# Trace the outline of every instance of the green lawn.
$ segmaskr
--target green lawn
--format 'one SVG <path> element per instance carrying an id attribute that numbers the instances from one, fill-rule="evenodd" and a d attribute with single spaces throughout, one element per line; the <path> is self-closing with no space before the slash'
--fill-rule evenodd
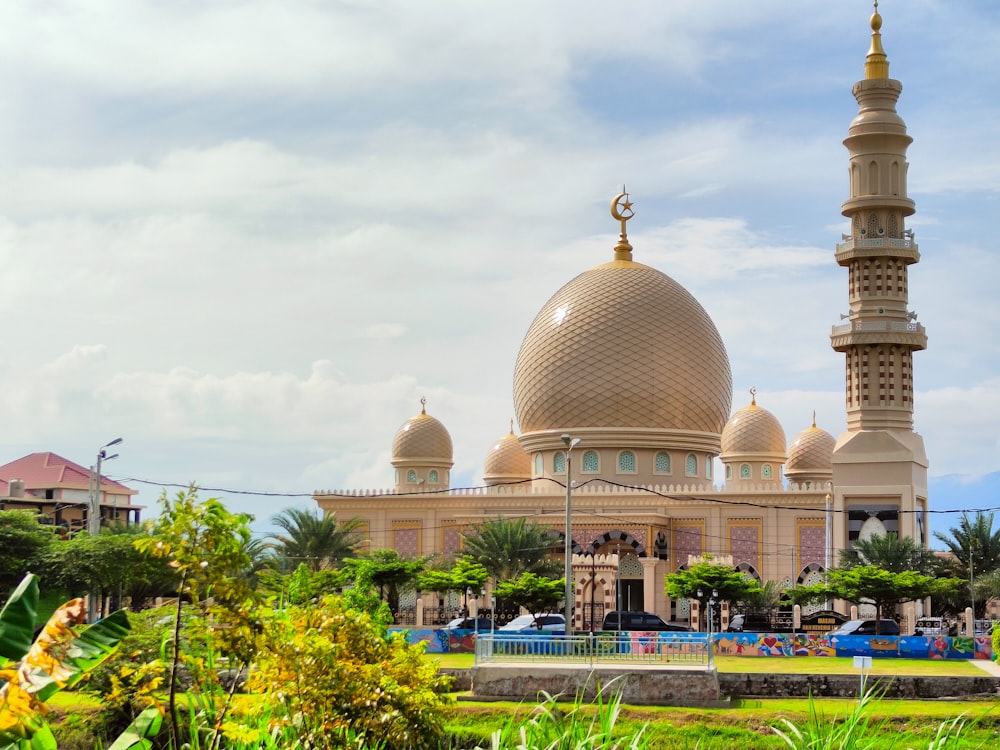
<path id="1" fill-rule="evenodd" d="M 715 660 L 718 671 L 728 673 L 837 674 L 858 674 L 851 657 L 757 657 L 719 656 Z M 967 660 L 935 660 L 886 658 L 873 660 L 873 667 L 867 674 L 876 675 L 951 676 L 985 676 L 986 672 Z M 445 668 L 472 668 L 474 661 L 474 654 L 429 654 L 428 658 L 436 660 Z"/>

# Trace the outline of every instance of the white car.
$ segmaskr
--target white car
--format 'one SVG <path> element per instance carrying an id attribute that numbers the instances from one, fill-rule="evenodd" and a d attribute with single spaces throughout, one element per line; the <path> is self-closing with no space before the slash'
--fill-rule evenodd
<path id="1" fill-rule="evenodd" d="M 522 615 L 517 617 L 509 623 L 497 629 L 497 632 L 504 632 L 508 633 L 515 632 L 525 633 L 540 632 L 565 631 L 565 617 L 561 614 L 542 613 L 538 615 Z"/>

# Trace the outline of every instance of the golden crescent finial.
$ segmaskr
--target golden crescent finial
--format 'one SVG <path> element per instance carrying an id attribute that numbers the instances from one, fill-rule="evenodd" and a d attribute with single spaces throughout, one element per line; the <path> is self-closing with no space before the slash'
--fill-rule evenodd
<path id="1" fill-rule="evenodd" d="M 751 396 L 751 405 L 754 406 L 756 405 L 755 397 L 757 392 L 757 390 L 755 387 L 751 387 L 749 391 Z"/>
<path id="2" fill-rule="evenodd" d="M 611 214 L 614 219 L 620 222 L 620 238 L 614 249 L 616 260 L 632 260 L 632 247 L 628 241 L 626 223 L 634 216 L 633 203 L 629 200 L 629 196 L 623 184 L 622 192 L 615 196 L 611 203 Z"/>
<path id="3" fill-rule="evenodd" d="M 421 397 L 420 401 L 421 405 L 421 414 L 425 415 L 426 413 L 425 404 L 426 406 L 426 397 Z"/>

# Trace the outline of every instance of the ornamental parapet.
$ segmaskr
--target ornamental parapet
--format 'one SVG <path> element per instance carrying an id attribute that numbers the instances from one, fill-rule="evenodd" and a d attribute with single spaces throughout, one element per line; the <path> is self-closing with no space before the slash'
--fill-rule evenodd
<path id="1" fill-rule="evenodd" d="M 844 241 L 837 244 L 835 257 L 838 262 L 843 265 L 857 258 L 872 257 L 876 256 L 899 258 L 910 264 L 919 262 L 920 255 L 917 243 L 911 237 L 901 238 L 869 238 L 860 239 L 849 237 L 845 237 Z"/>

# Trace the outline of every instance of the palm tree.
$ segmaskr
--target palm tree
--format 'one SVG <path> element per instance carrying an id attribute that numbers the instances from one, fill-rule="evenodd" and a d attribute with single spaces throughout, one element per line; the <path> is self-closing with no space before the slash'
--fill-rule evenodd
<path id="1" fill-rule="evenodd" d="M 464 536 L 463 552 L 484 567 L 497 583 L 515 580 L 523 573 L 528 572 L 547 577 L 558 577 L 562 572 L 562 563 L 551 556 L 559 542 L 548 529 L 525 519 L 513 519 L 498 518 L 472 527 L 469 533 Z"/>
<path id="2" fill-rule="evenodd" d="M 305 564 L 314 571 L 338 567 L 344 558 L 353 555 L 357 546 L 363 541 L 359 530 L 363 523 L 363 519 L 355 518 L 342 522 L 337 521 L 335 514 L 321 515 L 299 508 L 289 508 L 272 517 L 272 522 L 284 530 L 285 534 L 273 534 L 274 546 L 285 570 L 295 569 L 299 564 Z"/>
<path id="3" fill-rule="evenodd" d="M 912 537 L 899 538 L 896 533 L 891 532 L 884 535 L 873 535 L 865 539 L 857 539 L 851 550 L 840 550 L 840 568 L 850 568 L 859 565 L 875 565 L 894 573 L 899 573 L 910 570 L 930 575 L 936 567 L 937 560 L 932 552 L 918 545 Z"/>
<path id="4" fill-rule="evenodd" d="M 993 531 L 994 514 L 990 512 L 978 512 L 973 516 L 963 513 L 959 526 L 950 528 L 950 536 L 935 531 L 936 538 L 945 544 L 954 557 L 949 566 L 952 575 L 963 579 L 969 583 L 966 589 L 966 601 L 971 600 L 977 579 L 984 577 L 1000 568 L 1000 530 Z M 976 617 L 980 617 L 985 612 L 986 598 L 975 597 Z"/>

